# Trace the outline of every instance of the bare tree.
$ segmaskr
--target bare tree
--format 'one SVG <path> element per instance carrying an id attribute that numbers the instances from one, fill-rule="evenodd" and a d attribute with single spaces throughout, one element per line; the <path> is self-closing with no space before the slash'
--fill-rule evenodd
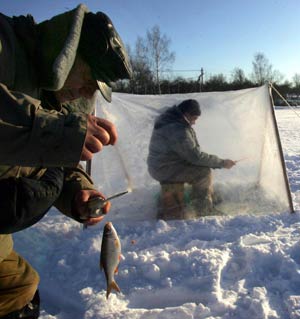
<path id="1" fill-rule="evenodd" d="M 147 31 L 146 42 L 147 58 L 156 80 L 157 89 L 159 94 L 161 94 L 160 81 L 162 71 L 166 70 L 167 67 L 174 62 L 175 58 L 175 53 L 170 51 L 169 49 L 171 41 L 166 35 L 162 35 L 159 26 L 155 25 L 151 30 L 152 31 Z"/>
<path id="2" fill-rule="evenodd" d="M 247 80 L 244 72 L 241 68 L 235 67 L 237 68 L 234 68 L 231 75 L 232 81 L 234 83 L 242 85 Z"/>
<path id="3" fill-rule="evenodd" d="M 220 73 L 220 74 L 210 76 L 208 80 L 206 81 L 204 86 L 207 92 L 208 91 L 212 91 L 214 90 L 219 91 L 223 91 L 227 89 L 228 84 L 226 80 L 226 76 L 224 74 Z"/>
<path id="4" fill-rule="evenodd" d="M 255 83 L 259 85 L 262 85 L 268 82 L 278 82 L 282 81 L 283 77 L 281 73 L 278 71 L 273 69 L 273 66 L 265 56 L 264 54 L 259 52 L 254 55 L 254 59 L 252 63 L 253 67 L 253 69 L 252 78 Z"/>
<path id="5" fill-rule="evenodd" d="M 293 77 L 293 84 L 296 89 L 300 89 L 300 75 L 299 73 L 295 73 Z"/>
<path id="6" fill-rule="evenodd" d="M 142 88 L 143 88 L 145 94 L 149 93 L 149 87 L 152 86 L 153 80 L 152 72 L 151 71 L 147 58 L 147 48 L 142 38 L 138 37 L 136 42 L 135 49 L 135 58 L 134 67 L 133 67 L 136 80 L 137 80 L 137 93 L 142 93 L 138 91 Z"/>
<path id="7" fill-rule="evenodd" d="M 139 94 L 146 94 L 150 93 L 150 88 L 152 88 L 154 83 L 153 76 L 148 63 L 147 58 L 147 49 L 145 45 L 144 40 L 140 37 L 138 37 L 135 46 L 135 50 L 133 54 L 130 48 L 128 48 L 127 51 L 130 57 L 133 73 L 132 77 L 130 81 L 131 92 Z"/>

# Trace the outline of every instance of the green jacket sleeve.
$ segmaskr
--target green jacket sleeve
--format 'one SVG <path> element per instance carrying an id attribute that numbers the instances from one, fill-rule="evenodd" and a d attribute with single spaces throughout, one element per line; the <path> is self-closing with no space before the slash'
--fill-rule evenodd
<path id="1" fill-rule="evenodd" d="M 63 188 L 61 194 L 58 199 L 53 205 L 64 214 L 69 217 L 71 217 L 76 220 L 80 221 L 74 214 L 72 210 L 72 205 L 74 197 L 78 191 L 83 190 L 94 190 L 96 189 L 89 175 L 82 169 L 79 164 L 77 168 L 69 169 L 64 169 L 65 173 L 64 182 Z"/>
<path id="2" fill-rule="evenodd" d="M 0 98 L 1 102 L 0 111 L 0 165 L 40 166 L 45 167 L 59 166 L 68 167 L 73 167 L 78 164 L 86 135 L 87 115 L 82 113 L 77 113 L 63 114 L 53 110 L 49 111 L 42 108 L 39 100 L 34 99 L 24 94 L 9 91 L 7 87 L 0 83 Z"/>
<path id="3" fill-rule="evenodd" d="M 224 165 L 224 160 L 215 155 L 212 155 L 201 151 L 200 147 L 194 135 L 192 130 L 187 128 L 181 128 L 177 127 L 179 128 L 173 132 L 175 133 L 169 135 L 170 143 L 172 149 L 183 159 L 187 162 L 194 165 L 203 166 L 213 168 L 222 168 Z"/>

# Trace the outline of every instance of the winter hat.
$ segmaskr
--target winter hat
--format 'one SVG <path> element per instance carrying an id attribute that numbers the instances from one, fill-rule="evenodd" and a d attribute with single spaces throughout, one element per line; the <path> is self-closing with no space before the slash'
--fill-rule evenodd
<path id="1" fill-rule="evenodd" d="M 196 100 L 192 99 L 187 99 L 189 100 L 185 100 L 178 105 L 178 109 L 184 114 L 187 113 L 191 115 L 199 116 L 201 115 L 201 111 L 199 103 Z"/>
<path id="2" fill-rule="evenodd" d="M 97 81 L 99 89 L 102 94 L 107 101 L 111 102 L 111 82 L 121 79 L 129 79 L 132 75 L 132 71 L 128 56 L 123 43 L 121 39 L 108 16 L 101 12 L 93 13 L 90 12 L 85 15 L 82 28 L 78 50 L 85 61 L 90 65 L 93 76 Z"/>

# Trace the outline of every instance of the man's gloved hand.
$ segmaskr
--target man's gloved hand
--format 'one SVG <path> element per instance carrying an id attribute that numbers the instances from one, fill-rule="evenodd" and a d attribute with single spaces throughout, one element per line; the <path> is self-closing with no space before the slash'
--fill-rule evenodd
<path id="1" fill-rule="evenodd" d="M 84 161 L 92 159 L 93 154 L 98 152 L 102 150 L 103 146 L 108 145 L 114 145 L 117 140 L 117 132 L 114 124 L 107 120 L 96 117 L 92 115 L 88 115 L 87 122 L 87 131 L 85 140 L 80 160 Z"/>
<path id="2" fill-rule="evenodd" d="M 79 220 L 84 221 L 84 224 L 88 226 L 94 225 L 102 221 L 107 213 L 109 212 L 111 206 L 110 202 L 105 203 L 105 204 L 102 209 L 102 213 L 105 214 L 98 217 L 92 218 L 91 218 L 87 216 L 87 203 L 91 198 L 98 197 L 105 199 L 105 196 L 101 193 L 95 190 L 80 190 L 75 196 L 72 206 L 73 206 L 73 210 L 74 214 L 78 217 Z"/>
<path id="3" fill-rule="evenodd" d="M 225 159 L 224 161 L 224 165 L 223 167 L 227 169 L 231 169 L 235 164 L 236 166 L 236 161 L 231 160 L 229 159 Z"/>

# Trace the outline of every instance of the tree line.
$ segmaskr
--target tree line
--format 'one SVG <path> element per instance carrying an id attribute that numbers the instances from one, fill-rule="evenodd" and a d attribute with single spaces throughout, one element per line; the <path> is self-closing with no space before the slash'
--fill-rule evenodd
<path id="1" fill-rule="evenodd" d="M 170 50 L 171 41 L 166 35 L 161 33 L 159 26 L 155 25 L 152 29 L 147 31 L 146 36 L 137 38 L 134 49 L 127 45 L 127 50 L 133 69 L 133 76 L 131 80 L 127 81 L 120 81 L 115 84 L 114 91 L 136 94 L 167 94 L 180 93 L 203 92 L 235 90 L 259 86 L 271 82 L 275 86 L 285 99 L 290 100 L 300 101 L 300 74 L 295 73 L 292 82 L 286 81 L 283 82 L 283 76 L 278 70 L 274 69 L 264 53 L 260 52 L 255 53 L 252 62 L 252 73 L 247 77 L 242 69 L 238 67 L 234 68 L 229 79 L 222 73 L 206 76 L 205 70 L 201 69 L 197 79 L 186 79 L 183 77 L 175 77 L 169 76 L 172 65 L 175 60 L 175 53 Z M 275 101 L 276 105 L 284 104 L 281 98 L 275 96 Z"/>

